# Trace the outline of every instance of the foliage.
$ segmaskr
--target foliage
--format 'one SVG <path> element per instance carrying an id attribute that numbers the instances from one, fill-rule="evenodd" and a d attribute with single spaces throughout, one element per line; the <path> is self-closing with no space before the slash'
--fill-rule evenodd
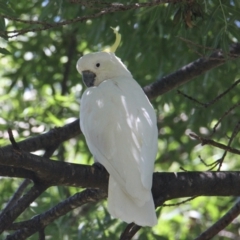
<path id="1" fill-rule="evenodd" d="M 122 35 L 122 44 L 116 53 L 125 63 L 141 86 L 145 86 L 171 73 L 198 58 L 209 55 L 216 49 L 223 49 L 227 63 L 196 78 L 192 81 L 178 88 L 182 92 L 204 103 L 209 102 L 231 86 L 240 76 L 239 59 L 231 60 L 228 55 L 229 45 L 233 42 L 240 42 L 239 20 L 240 4 L 238 0 L 226 1 L 217 0 L 207 1 L 169 1 L 129 9 L 136 1 L 123 1 L 110 6 L 111 2 L 91 1 L 20 1 L 12 0 L 6 1 L 0 0 L 0 62 L 1 66 L 0 97 L 0 147 L 9 144 L 7 129 L 11 128 L 17 141 L 43 133 L 56 126 L 61 126 L 71 122 L 79 117 L 79 101 L 84 88 L 75 67 L 78 58 L 87 52 L 99 51 L 114 42 L 114 35 L 110 27 L 118 26 Z M 159 151 L 155 165 L 156 171 L 180 171 L 181 167 L 189 171 L 205 171 L 209 169 L 201 162 L 202 158 L 208 165 L 222 157 L 223 151 L 211 146 L 202 147 L 187 136 L 191 132 L 206 136 L 210 135 L 215 124 L 228 109 L 240 102 L 239 87 L 238 85 L 214 104 L 206 108 L 173 90 L 151 101 L 156 110 L 159 126 Z M 152 229 L 143 229 L 136 235 L 136 239 L 193 239 L 219 219 L 232 205 L 238 199 L 231 197 L 222 198 L 208 197 L 199 197 L 187 203 L 173 207 L 163 207 L 158 210 L 159 224 Z M 107 211 L 106 202 L 102 201 L 97 204 L 88 204 L 65 215 L 46 228 L 46 235 L 54 239 L 118 239 L 126 224 L 110 217 Z M 25 220 L 52 207 L 62 200 L 80 190 L 79 188 L 55 186 L 50 188 L 31 204 L 30 208 L 19 217 L 18 221 Z M 54 153 L 53 159 L 85 164 L 93 164 L 92 158 L 82 135 L 63 143 Z M 213 137 L 216 141 L 227 145 L 230 137 L 239 122 L 239 104 L 222 120 Z M 0 186 L 0 205 L 2 210 L 22 180 L 17 179 L 2 178 Z M 239 156 L 228 153 L 220 170 L 238 170 L 240 166 Z M 239 222 L 238 218 L 220 234 L 228 233 L 238 236 Z M 236 149 L 239 145 L 239 137 L 235 137 L 230 146 Z M 107 9 L 106 14 L 96 15 L 103 9 Z M 130 7 L 119 11 L 121 4 Z M 37 235 L 33 235 L 30 239 L 37 239 Z M 225 239 L 219 235 L 214 239 Z M 84 16 L 86 20 L 76 21 Z M 144 0 L 138 4 L 145 4 Z M 35 153 L 41 155 L 42 151 Z"/>

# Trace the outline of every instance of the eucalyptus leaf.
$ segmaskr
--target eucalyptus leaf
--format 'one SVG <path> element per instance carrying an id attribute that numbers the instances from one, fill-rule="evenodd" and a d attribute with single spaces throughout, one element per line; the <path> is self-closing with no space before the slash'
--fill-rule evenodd
<path id="1" fill-rule="evenodd" d="M 11 54 L 8 50 L 4 48 L 0 48 L 0 53 L 6 55 Z"/>

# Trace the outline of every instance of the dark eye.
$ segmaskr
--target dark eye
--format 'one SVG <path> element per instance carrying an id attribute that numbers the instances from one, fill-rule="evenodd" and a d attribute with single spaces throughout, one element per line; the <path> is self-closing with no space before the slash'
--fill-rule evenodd
<path id="1" fill-rule="evenodd" d="M 100 67 L 100 63 L 98 63 L 97 62 L 96 67 Z"/>

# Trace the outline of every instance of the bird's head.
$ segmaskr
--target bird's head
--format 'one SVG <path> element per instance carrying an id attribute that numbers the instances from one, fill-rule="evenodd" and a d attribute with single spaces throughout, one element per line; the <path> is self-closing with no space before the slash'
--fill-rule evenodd
<path id="1" fill-rule="evenodd" d="M 98 52 L 94 53 L 90 53 L 81 57 L 78 61 L 76 66 L 78 71 L 82 76 L 84 82 L 87 87 L 96 86 L 98 86 L 102 81 L 107 80 L 119 77 L 132 77 L 131 73 L 129 71 L 119 58 L 115 56 L 115 54 L 111 52 Z"/>

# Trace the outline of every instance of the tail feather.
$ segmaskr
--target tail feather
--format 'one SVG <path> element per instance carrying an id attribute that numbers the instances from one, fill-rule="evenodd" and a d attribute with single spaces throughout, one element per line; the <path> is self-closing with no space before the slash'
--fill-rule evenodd
<path id="1" fill-rule="evenodd" d="M 151 194 L 151 195 L 148 201 L 147 201 L 141 206 L 140 206 L 132 199 L 130 195 L 126 194 L 121 188 L 120 185 L 110 176 L 109 180 L 108 201 L 108 209 L 110 213 L 113 217 L 118 218 L 128 223 L 134 222 L 136 224 L 142 226 L 153 226 L 157 224 L 157 220 L 155 210 L 155 208 L 151 192 L 150 190 L 149 194 Z"/>

